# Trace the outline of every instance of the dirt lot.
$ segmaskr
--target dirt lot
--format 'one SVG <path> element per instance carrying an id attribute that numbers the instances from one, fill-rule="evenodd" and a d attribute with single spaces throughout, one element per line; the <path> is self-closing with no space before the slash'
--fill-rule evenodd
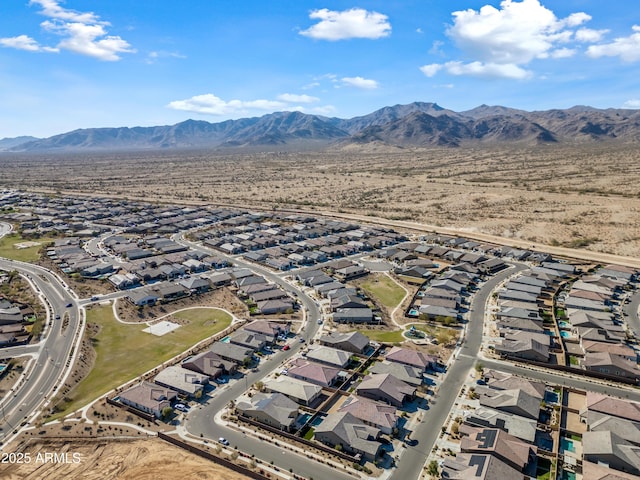
<path id="1" fill-rule="evenodd" d="M 112 440 L 39 441 L 28 445 L 24 451 L 30 453 L 31 464 L 0 464 L 0 478 L 7 480 L 117 480 L 209 479 L 222 480 L 243 480 L 248 478 L 158 439 L 151 439 L 127 441 L 116 441 Z M 44 462 L 44 453 L 59 453 L 68 452 L 69 463 Z M 80 461 L 73 463 L 74 458 Z"/>
<path id="2" fill-rule="evenodd" d="M 585 248 L 631 256 L 640 256 L 640 186 L 629 180 L 640 175 L 636 146 L 591 144 L 583 146 L 562 146 L 436 149 L 404 149 L 375 146 L 352 147 L 317 153 L 224 154 L 208 151 L 173 151 L 128 153 L 54 154 L 43 156 L 20 154 L 2 156 L 3 173 L 0 185 L 5 186 L 77 193 L 115 195 L 153 200 L 253 205 L 271 208 L 302 208 L 367 214 L 391 219 L 408 220 L 546 244 Z"/>

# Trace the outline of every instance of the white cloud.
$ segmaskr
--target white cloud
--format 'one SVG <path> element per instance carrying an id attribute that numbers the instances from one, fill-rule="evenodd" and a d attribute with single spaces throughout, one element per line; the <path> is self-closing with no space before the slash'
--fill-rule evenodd
<path id="1" fill-rule="evenodd" d="M 591 43 L 597 42 L 601 40 L 604 35 L 610 31 L 605 29 L 599 30 L 584 28 L 580 28 L 575 33 L 575 38 L 577 41 Z"/>
<path id="2" fill-rule="evenodd" d="M 561 48 L 551 51 L 549 54 L 550 57 L 555 59 L 566 58 L 573 56 L 578 52 L 576 51 L 578 50 L 569 48 L 563 47 L 565 48 Z"/>
<path id="3" fill-rule="evenodd" d="M 593 58 L 598 58 L 604 56 L 620 57 L 624 62 L 634 62 L 640 60 L 640 26 L 634 25 L 631 29 L 636 32 L 627 37 L 621 37 L 617 38 L 612 42 L 607 44 L 593 45 L 589 46 L 586 53 Z"/>
<path id="4" fill-rule="evenodd" d="M 342 84 L 346 86 L 350 86 L 362 89 L 376 89 L 380 86 L 377 81 L 370 79 L 366 79 L 362 77 L 358 76 L 356 77 L 343 77 L 341 80 Z"/>
<path id="5" fill-rule="evenodd" d="M 436 75 L 439 71 L 443 69 L 444 66 L 441 64 L 430 64 L 420 67 L 420 69 L 427 77 L 432 77 Z"/>
<path id="6" fill-rule="evenodd" d="M 319 115 L 329 115 L 334 114 L 337 110 L 335 106 L 331 105 L 325 105 L 323 106 L 315 107 L 310 110 L 309 113 L 311 113 Z"/>
<path id="7" fill-rule="evenodd" d="M 309 90 L 320 86 L 320 83 L 316 81 L 315 81 L 301 87 L 302 90 Z"/>
<path id="8" fill-rule="evenodd" d="M 235 100 L 225 101 L 218 97 L 212 94 L 199 95 L 183 100 L 177 100 L 169 103 L 168 107 L 173 109 L 194 112 L 204 114 L 221 116 L 228 115 L 245 114 L 253 110 L 275 111 L 284 109 L 293 110 L 291 109 L 299 110 L 299 107 L 293 108 L 283 101 L 260 99 L 247 101 L 239 100 Z"/>
<path id="9" fill-rule="evenodd" d="M 316 97 L 305 95 L 285 93 L 277 96 L 278 100 L 289 103 L 303 103 L 305 104 L 318 102 L 320 99 Z"/>
<path id="10" fill-rule="evenodd" d="M 455 61 L 440 65 L 436 64 L 426 65 L 420 68 L 428 76 L 434 76 L 440 69 L 455 75 L 470 75 L 486 77 L 500 77 L 514 79 L 523 79 L 531 77 L 533 73 L 523 68 L 535 59 L 558 58 L 565 58 L 575 54 L 575 50 L 562 46 L 571 42 L 575 32 L 571 29 L 592 19 L 588 14 L 581 12 L 573 13 L 563 19 L 558 19 L 554 12 L 541 5 L 540 0 L 503 0 L 498 8 L 488 5 L 481 7 L 478 11 L 471 9 L 452 12 L 454 22 L 447 30 L 447 34 L 471 61 L 466 63 Z M 586 41 L 587 34 L 581 34 Z"/>
<path id="11" fill-rule="evenodd" d="M 155 63 L 158 60 L 162 58 L 172 58 L 183 59 L 187 58 L 186 56 L 178 53 L 173 52 L 161 51 L 152 51 L 147 55 L 146 63 L 151 64 Z"/>
<path id="12" fill-rule="evenodd" d="M 98 16 L 92 12 L 83 13 L 72 10 L 66 9 L 60 6 L 58 0 L 31 0 L 28 5 L 38 5 L 42 7 L 41 14 L 47 17 L 59 20 L 61 20 L 84 23 L 101 23 Z"/>
<path id="13" fill-rule="evenodd" d="M 640 99 L 630 99 L 623 104 L 622 108 L 633 109 L 640 109 Z"/>
<path id="14" fill-rule="evenodd" d="M 36 40 L 26 35 L 21 35 L 14 37 L 0 38 L 0 44 L 1 46 L 13 48 L 21 50 L 36 52 L 58 52 L 59 50 L 55 48 L 43 46 L 39 45 Z"/>
<path id="15" fill-rule="evenodd" d="M 128 43 L 118 36 L 108 36 L 103 24 L 86 24 L 74 22 L 67 22 L 45 21 L 41 25 L 47 30 L 57 34 L 66 38 L 59 42 L 58 48 L 68 50 L 80 54 L 93 57 L 105 61 L 116 61 L 120 59 L 119 53 L 129 53 L 134 51 Z"/>
<path id="16" fill-rule="evenodd" d="M 353 38 L 359 38 L 376 39 L 389 36 L 391 32 L 391 26 L 386 15 L 358 8 L 342 11 L 332 11 L 325 8 L 311 11 L 309 18 L 321 20 L 306 30 L 298 32 L 302 35 L 317 39 L 334 41 Z"/>
<path id="17" fill-rule="evenodd" d="M 105 61 L 115 61 L 120 59 L 119 54 L 136 52 L 129 43 L 118 36 L 109 35 L 105 27 L 110 26 L 109 22 L 100 20 L 99 16 L 92 12 L 79 12 L 61 7 L 59 0 L 31 0 L 28 4 L 42 7 L 38 13 L 48 18 L 40 24 L 42 28 L 63 38 L 55 47 L 42 46 L 34 39 L 25 35 L 2 39 L 1 45 L 24 50 L 34 51 L 57 52 L 61 50 L 66 50 L 92 57 Z"/>

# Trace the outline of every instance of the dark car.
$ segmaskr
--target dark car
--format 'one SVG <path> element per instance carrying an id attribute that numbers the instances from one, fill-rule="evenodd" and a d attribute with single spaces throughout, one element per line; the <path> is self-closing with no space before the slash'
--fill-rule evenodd
<path id="1" fill-rule="evenodd" d="M 72 303 L 68 303 L 66 306 L 66 308 L 72 308 L 73 306 L 73 304 Z"/>
<path id="2" fill-rule="evenodd" d="M 287 344 L 283 346 L 283 350 L 286 351 L 290 349 L 290 346 Z"/>

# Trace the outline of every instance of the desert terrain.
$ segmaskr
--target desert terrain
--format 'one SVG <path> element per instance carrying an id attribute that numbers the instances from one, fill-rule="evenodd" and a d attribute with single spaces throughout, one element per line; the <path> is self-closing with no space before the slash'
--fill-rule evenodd
<path id="1" fill-rule="evenodd" d="M 6 480 L 46 480 L 50 479 L 113 480 L 150 480 L 171 478 L 225 480 L 244 480 L 246 477 L 184 450 L 157 439 L 115 441 L 111 439 L 107 440 L 38 440 L 28 445 L 23 452 L 30 454 L 30 462 L 19 464 L 0 464 L 0 477 Z M 44 453 L 69 454 L 64 457 L 68 463 L 57 463 L 50 460 L 45 462 Z"/>
<path id="2" fill-rule="evenodd" d="M 169 202 L 221 204 L 274 209 L 292 208 L 341 213 L 355 213 L 489 234 L 534 243 L 634 256 L 640 256 L 640 186 L 632 180 L 640 175 L 637 146 L 601 143 L 568 146 L 453 148 L 401 148 L 371 143 L 317 152 L 291 153 L 229 153 L 177 150 L 110 153 L 2 154 L 0 186 L 45 191 L 119 196 Z"/>

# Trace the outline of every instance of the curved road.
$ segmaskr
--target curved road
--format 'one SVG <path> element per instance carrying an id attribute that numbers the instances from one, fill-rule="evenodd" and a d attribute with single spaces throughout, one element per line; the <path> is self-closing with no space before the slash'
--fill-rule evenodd
<path id="1" fill-rule="evenodd" d="M 6 270 L 15 270 L 30 279 L 41 295 L 45 297 L 50 307 L 50 317 L 43 331 L 44 339 L 36 345 L 18 346 L 0 350 L 1 356 L 14 356 L 29 354 L 38 356 L 33 369 L 18 386 L 10 390 L 8 395 L 0 402 L 2 419 L 0 423 L 0 441 L 3 441 L 23 424 L 32 413 L 38 410 L 70 368 L 68 361 L 76 336 L 77 331 L 81 324 L 81 313 L 73 296 L 54 274 L 38 266 L 0 258 L 0 268 Z M 66 316 L 69 325 L 63 331 L 62 326 Z M 60 315 L 61 319 L 55 320 L 55 315 Z"/>

